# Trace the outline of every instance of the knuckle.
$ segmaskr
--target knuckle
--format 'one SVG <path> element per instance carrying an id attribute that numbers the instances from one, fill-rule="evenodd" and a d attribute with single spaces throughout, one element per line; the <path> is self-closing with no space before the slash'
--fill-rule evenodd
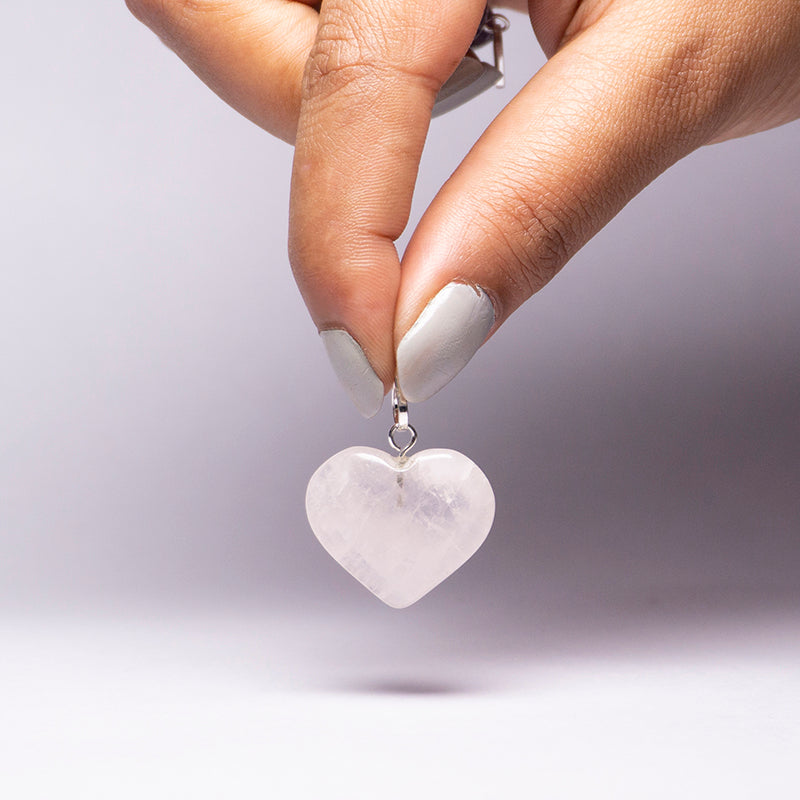
<path id="1" fill-rule="evenodd" d="M 640 133 L 646 141 L 652 141 L 655 133 L 660 143 L 669 142 L 674 159 L 706 141 L 730 109 L 741 87 L 738 64 L 743 49 L 726 21 L 718 19 L 713 10 L 696 8 L 688 4 L 662 17 L 658 15 L 630 20 L 620 29 L 628 35 L 616 51 L 599 55 L 593 51 L 580 52 L 578 58 L 585 62 L 583 74 L 593 77 L 586 84 L 591 88 L 600 85 L 602 90 L 598 98 L 607 111 L 613 111 L 630 134 Z M 604 83 L 593 79 L 598 73 L 604 76 Z"/>
<path id="2" fill-rule="evenodd" d="M 667 114 L 678 131 L 690 134 L 707 120 L 712 120 L 717 112 L 716 103 L 717 93 L 710 88 L 706 77 L 709 73 L 709 66 L 717 56 L 710 52 L 706 43 L 699 39 L 688 39 L 678 43 L 655 58 L 654 72 L 650 76 L 655 107 Z"/>
<path id="3" fill-rule="evenodd" d="M 687 21 L 679 27 L 681 34 L 670 37 L 653 38 L 660 44 L 643 50 L 638 71 L 656 124 L 662 129 L 670 132 L 677 142 L 693 147 L 703 143 L 721 123 L 735 101 L 740 85 L 737 75 L 737 44 L 724 25 L 713 25 L 704 20 Z"/>
<path id="4" fill-rule="evenodd" d="M 307 94 L 333 93 L 351 84 L 354 79 L 363 78 L 362 72 L 367 61 L 362 43 L 352 17 L 332 10 L 320 22 L 316 39 L 308 58 L 304 79 L 304 89 Z"/>
<path id="5" fill-rule="evenodd" d="M 371 97 L 387 82 L 419 82 L 428 86 L 434 94 L 438 90 L 440 82 L 434 72 L 425 65 L 415 64 L 411 57 L 398 57 L 398 45 L 379 25 L 365 26 L 359 23 L 361 16 L 351 10 L 331 6 L 321 17 L 315 42 L 308 57 L 303 84 L 303 96 L 331 96 L 344 91 Z"/>
<path id="6" fill-rule="evenodd" d="M 507 283 L 524 292 L 526 296 L 532 295 L 550 281 L 575 252 L 575 238 L 570 220 L 574 214 L 568 205 L 527 186 L 521 187 L 506 179 L 500 202 L 483 203 L 477 213 L 479 224 L 483 229 L 486 243 L 497 260 L 498 267 Z"/>

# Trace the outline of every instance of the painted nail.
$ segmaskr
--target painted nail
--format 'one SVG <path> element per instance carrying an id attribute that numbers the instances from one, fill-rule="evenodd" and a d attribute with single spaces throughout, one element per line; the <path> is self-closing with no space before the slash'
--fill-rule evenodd
<path id="1" fill-rule="evenodd" d="M 449 283 L 431 300 L 401 341 L 397 349 L 397 371 L 399 384 L 407 400 L 411 402 L 420 402 L 429 398 L 447 384 L 469 361 L 483 343 L 494 322 L 494 310 L 491 300 L 480 287 L 459 283 Z"/>
<path id="2" fill-rule="evenodd" d="M 383 384 L 372 368 L 364 352 L 351 335 L 342 329 L 322 330 L 320 334 L 328 356 L 340 383 L 360 413 L 367 418 L 375 416 L 381 407 L 384 394 Z"/>

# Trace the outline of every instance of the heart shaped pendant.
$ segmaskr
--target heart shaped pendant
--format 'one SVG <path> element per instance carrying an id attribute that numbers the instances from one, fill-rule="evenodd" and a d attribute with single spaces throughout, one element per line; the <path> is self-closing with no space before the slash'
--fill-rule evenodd
<path id="1" fill-rule="evenodd" d="M 351 447 L 336 454 L 319 467 L 310 480 L 306 495 L 306 510 L 313 532 L 330 555 L 353 576 L 390 607 L 403 608 L 414 603 L 450 575 L 471 557 L 485 540 L 492 525 L 495 509 L 494 493 L 486 476 L 469 458 L 454 450 L 431 449 L 406 458 L 404 449 L 398 457 L 369 447 Z"/>

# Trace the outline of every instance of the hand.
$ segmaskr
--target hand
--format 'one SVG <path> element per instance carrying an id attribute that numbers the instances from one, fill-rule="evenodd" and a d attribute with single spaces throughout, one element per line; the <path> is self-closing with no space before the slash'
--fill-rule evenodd
<path id="1" fill-rule="evenodd" d="M 373 415 L 396 375 L 409 402 L 424 401 L 455 376 L 487 338 L 640 190 L 677 160 L 701 145 L 770 128 L 800 117 L 800 2 L 787 0 L 530 0 L 530 22 L 549 60 L 491 124 L 431 204 L 414 233 L 401 263 L 393 243 L 407 224 L 415 178 L 435 95 L 467 50 L 484 11 L 484 0 L 324 0 L 320 10 L 293 0 L 127 0 L 134 13 L 154 29 L 221 97 L 256 123 L 296 145 L 291 197 L 290 258 L 297 282 L 341 380 L 362 414 Z"/>

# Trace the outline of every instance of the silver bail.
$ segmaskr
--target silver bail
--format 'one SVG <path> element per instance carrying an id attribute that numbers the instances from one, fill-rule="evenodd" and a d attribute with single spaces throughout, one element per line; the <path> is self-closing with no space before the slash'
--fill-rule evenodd
<path id="1" fill-rule="evenodd" d="M 408 419 L 408 404 L 403 395 L 396 381 L 392 389 L 392 404 L 394 424 L 400 428 L 407 428 L 409 424 Z"/>
<path id="2" fill-rule="evenodd" d="M 414 445 L 417 439 L 417 433 L 414 427 L 409 423 L 408 404 L 404 397 L 396 381 L 392 390 L 392 406 L 394 423 L 391 427 L 388 434 L 388 439 L 390 444 L 398 453 L 398 457 L 402 459 Z M 404 445 L 398 444 L 395 437 L 398 432 L 408 432 L 410 437 L 408 442 Z"/>

